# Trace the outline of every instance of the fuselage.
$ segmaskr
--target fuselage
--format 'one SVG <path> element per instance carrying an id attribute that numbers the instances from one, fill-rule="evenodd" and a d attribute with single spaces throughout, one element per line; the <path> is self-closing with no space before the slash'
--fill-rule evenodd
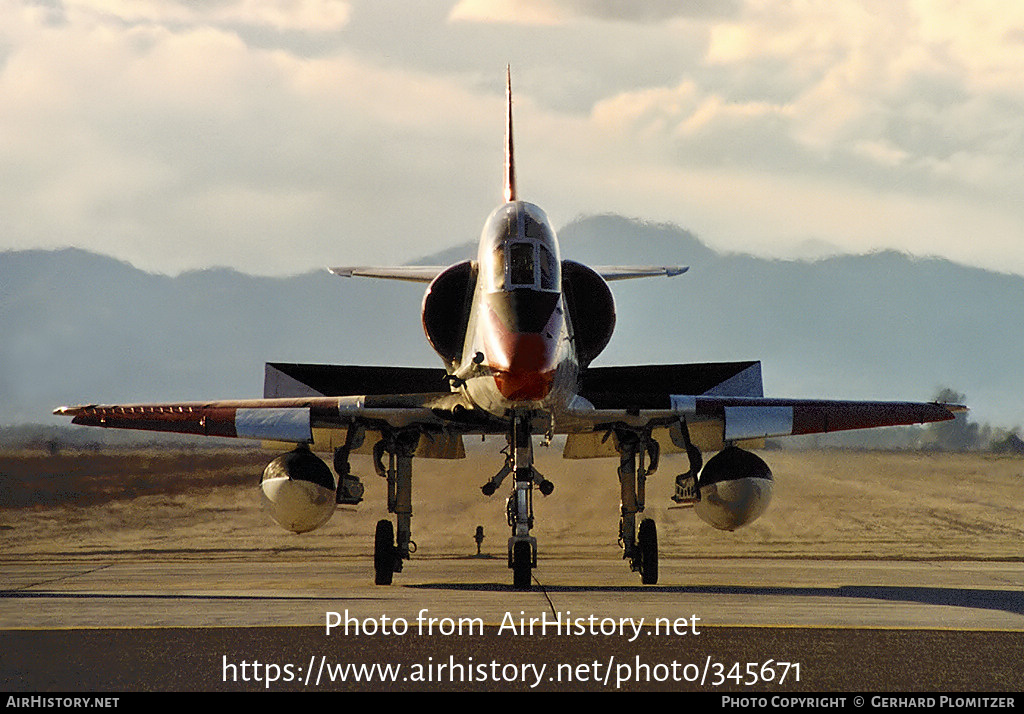
<path id="1" fill-rule="evenodd" d="M 580 369 L 573 350 L 572 330 L 562 289 L 561 261 L 556 235 L 543 211 L 535 205 L 521 201 L 510 201 L 497 208 L 487 220 L 481 234 L 477 258 L 477 275 L 459 373 L 465 375 L 465 390 L 475 405 L 497 416 L 504 417 L 511 411 L 558 411 L 573 398 Z"/>

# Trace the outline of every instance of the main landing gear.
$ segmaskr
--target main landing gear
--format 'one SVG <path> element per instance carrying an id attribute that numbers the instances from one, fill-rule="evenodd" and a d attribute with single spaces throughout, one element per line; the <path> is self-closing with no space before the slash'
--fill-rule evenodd
<path id="1" fill-rule="evenodd" d="M 620 482 L 621 514 L 619 529 L 619 543 L 623 550 L 623 558 L 629 561 L 631 570 L 640 573 L 642 584 L 656 584 L 658 580 L 658 550 L 656 524 L 652 518 L 643 519 L 637 530 L 636 521 L 637 514 L 644 512 L 645 504 L 646 478 L 657 470 L 660 451 L 657 441 L 652 438 L 650 428 L 633 428 L 623 426 L 614 428 L 617 450 L 620 456 L 618 474 Z M 649 458 L 649 466 L 645 464 Z"/>
<path id="2" fill-rule="evenodd" d="M 394 572 L 401 572 L 404 560 L 416 551 L 416 544 L 411 538 L 412 494 L 412 459 L 420 441 L 420 431 L 416 428 L 389 430 L 382 434 L 382 439 L 374 446 L 373 459 L 375 468 L 379 476 L 387 479 L 388 491 L 388 511 L 397 515 L 397 540 L 391 520 L 383 519 L 377 522 L 374 541 L 374 555 L 375 585 L 391 585 Z M 386 468 L 383 459 L 385 452 L 388 456 L 388 464 Z"/>
<path id="3" fill-rule="evenodd" d="M 618 472 L 621 497 L 619 543 L 632 571 L 639 572 L 643 584 L 657 584 L 659 575 L 657 530 L 654 519 L 644 518 L 637 525 L 637 517 L 645 509 L 646 479 L 658 469 L 660 449 L 649 427 L 634 427 L 618 424 L 608 431 L 615 436 L 615 445 L 620 457 Z M 534 524 L 533 491 L 535 485 L 545 497 L 553 492 L 554 485 L 535 468 L 532 439 L 533 413 L 514 414 L 508 427 L 505 465 L 482 488 L 484 495 L 493 495 L 508 475 L 514 475 L 514 486 L 507 502 L 507 520 L 512 532 L 508 542 L 508 566 L 513 572 L 513 587 L 518 590 L 530 590 L 533 581 L 532 570 L 537 567 L 537 539 L 530 534 Z M 397 527 L 388 519 L 378 521 L 374 539 L 375 584 L 390 585 L 395 572 L 401 572 L 404 560 L 417 550 L 411 538 L 412 492 L 412 460 L 420 442 L 421 432 L 417 427 L 384 430 L 373 451 L 375 469 L 388 483 L 388 512 L 396 514 Z M 355 502 L 362 496 L 362 484 L 348 473 L 348 453 L 362 444 L 361 430 L 352 434 L 335 454 L 335 468 L 339 473 L 338 503 Z M 701 453 L 691 443 L 684 423 L 683 436 L 689 457 L 690 471 L 677 477 L 675 502 L 691 503 L 699 499 L 696 476 L 702 465 Z"/>
<path id="4" fill-rule="evenodd" d="M 553 492 L 554 485 L 540 474 L 533 465 L 532 429 L 532 416 L 528 414 L 513 415 L 507 439 L 506 462 L 500 471 L 482 487 L 483 494 L 491 496 L 509 474 L 514 474 L 515 484 L 507 503 L 507 515 L 511 533 L 508 543 L 508 566 L 513 572 L 513 587 L 517 590 L 530 590 L 532 583 L 532 570 L 537 564 L 537 539 L 529 534 L 534 522 L 533 501 L 533 485 L 537 486 L 541 493 L 546 496 Z"/>

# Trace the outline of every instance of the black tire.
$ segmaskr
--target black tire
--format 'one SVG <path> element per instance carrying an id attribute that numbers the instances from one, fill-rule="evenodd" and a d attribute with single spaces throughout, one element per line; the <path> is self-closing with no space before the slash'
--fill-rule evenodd
<path id="1" fill-rule="evenodd" d="M 520 541 L 513 544 L 513 587 L 517 590 L 530 590 L 532 582 L 532 551 L 531 544 L 526 541 Z"/>
<path id="2" fill-rule="evenodd" d="M 655 521 L 651 519 L 644 519 L 640 524 L 638 536 L 638 544 L 640 552 L 640 561 L 641 582 L 646 585 L 658 584 L 658 548 L 656 526 Z"/>
<path id="3" fill-rule="evenodd" d="M 394 537 L 394 529 L 391 521 L 384 519 L 377 522 L 375 535 L 374 552 L 375 585 L 391 585 L 393 580 L 395 552 Z"/>

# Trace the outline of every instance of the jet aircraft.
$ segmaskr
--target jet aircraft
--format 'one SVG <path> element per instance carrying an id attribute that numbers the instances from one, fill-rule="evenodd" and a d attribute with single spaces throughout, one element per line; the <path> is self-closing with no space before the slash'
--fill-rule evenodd
<path id="1" fill-rule="evenodd" d="M 332 267 L 338 276 L 394 279 L 427 283 L 421 317 L 427 340 L 443 361 L 443 369 L 267 363 L 263 399 L 179 403 L 59 407 L 54 413 L 73 417 L 74 424 L 256 439 L 287 444 L 293 449 L 269 462 L 260 484 L 266 509 L 281 526 L 300 533 L 324 524 L 339 505 L 362 501 L 363 484 L 350 470 L 351 453 L 371 454 L 376 472 L 387 479 L 387 509 L 397 517 L 377 522 L 373 553 L 376 584 L 389 585 L 414 550 L 411 527 L 413 458 L 462 459 L 464 435 L 504 435 L 504 464 L 481 488 L 490 497 L 510 475 L 513 484 L 508 501 L 508 563 L 516 589 L 530 589 L 538 555 L 533 506 L 534 489 L 547 497 L 555 487 L 534 466 L 534 439 L 565 435 L 564 458 L 619 457 L 620 503 L 619 536 L 623 557 L 646 585 L 658 582 L 658 547 L 655 521 L 645 517 L 645 484 L 665 452 L 686 454 L 689 470 L 675 477 L 675 501 L 718 529 L 732 530 L 754 521 L 769 505 L 773 482 L 768 464 L 749 450 L 770 437 L 949 420 L 964 406 L 935 403 L 847 401 L 765 398 L 759 362 L 592 367 L 612 336 L 617 314 L 608 281 L 684 274 L 685 266 L 587 266 L 562 257 L 552 225 L 540 207 L 522 200 L 516 186 L 510 71 L 507 76 L 507 121 L 503 201 L 483 225 L 476 257 L 450 266 Z M 313 451 L 332 454 L 334 473 Z M 717 451 L 705 464 L 703 453 Z"/>

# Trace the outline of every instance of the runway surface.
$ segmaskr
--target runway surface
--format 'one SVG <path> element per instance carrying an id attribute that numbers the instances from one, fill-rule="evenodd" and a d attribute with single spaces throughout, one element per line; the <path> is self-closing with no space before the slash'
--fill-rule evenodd
<path id="1" fill-rule="evenodd" d="M 391 587 L 376 587 L 366 557 L 304 558 L 299 551 L 244 557 L 222 553 L 153 553 L 130 559 L 99 554 L 45 558 L 4 557 L 0 579 L 0 671 L 9 690 L 312 689 L 659 689 L 743 691 L 1016 691 L 1024 687 L 1024 563 L 999 561 L 892 561 L 716 558 L 663 560 L 660 585 L 645 588 L 619 559 L 542 559 L 533 591 L 513 592 L 504 558 L 421 558 L 409 563 Z M 403 674 L 393 683 L 384 672 L 367 673 L 368 681 L 325 681 L 322 668 L 348 664 L 401 664 Z M 338 625 L 327 635 L 328 613 L 337 613 Z M 320 685 L 306 683 L 307 671 L 320 673 Z"/>

